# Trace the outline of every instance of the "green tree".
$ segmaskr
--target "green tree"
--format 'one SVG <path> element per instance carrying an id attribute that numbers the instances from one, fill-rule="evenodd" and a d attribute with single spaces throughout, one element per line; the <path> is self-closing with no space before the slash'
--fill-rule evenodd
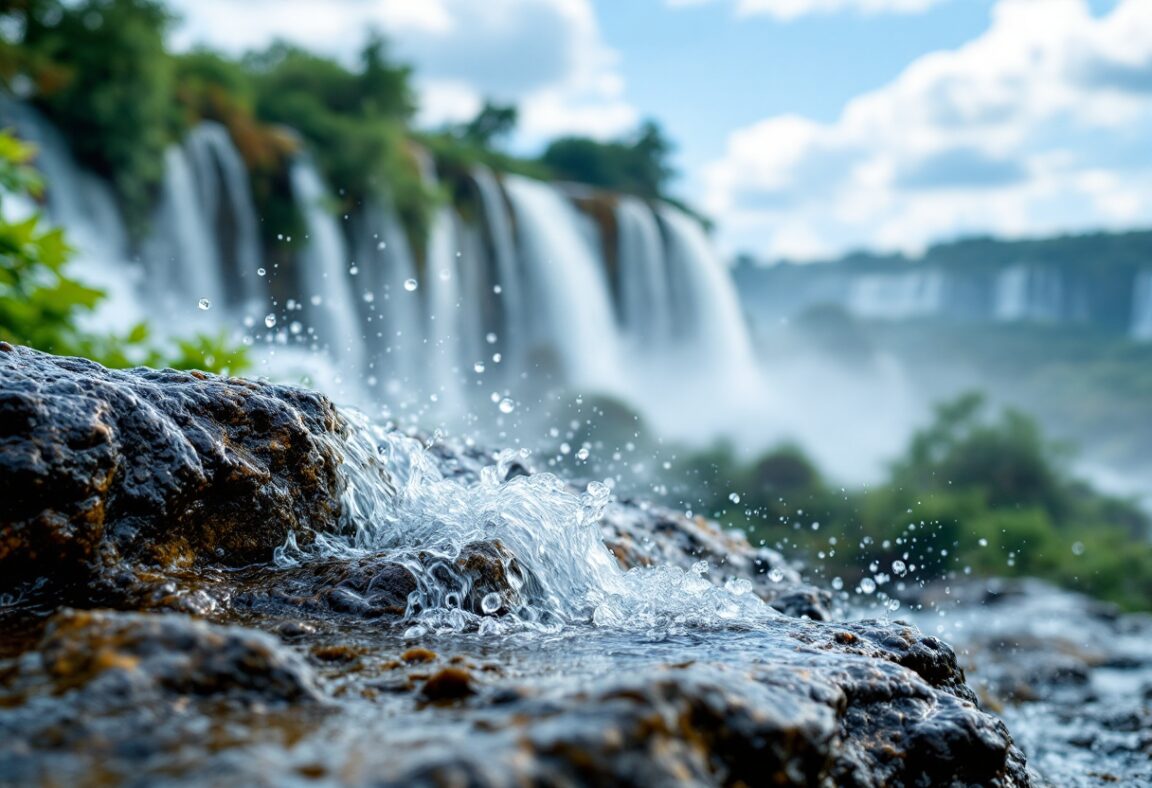
<path id="1" fill-rule="evenodd" d="M 613 190 L 621 191 L 652 199 L 663 197 L 665 188 L 673 173 L 668 161 L 672 147 L 660 128 L 653 120 L 644 122 L 634 134 L 618 140 L 603 142 L 589 138 L 572 136 L 558 139 L 549 144 L 539 160 L 552 171 L 555 177 Z"/>
<path id="2" fill-rule="evenodd" d="M 84 0 L 78 3 L 36 2 L 25 16 L 20 45 L 28 52 L 63 69 L 66 77 L 31 96 L 68 138 L 70 147 L 80 160 L 110 180 L 118 194 L 131 230 L 139 236 L 146 226 L 155 189 L 163 177 L 165 148 L 171 140 L 172 114 L 172 62 L 164 47 L 164 38 L 173 18 L 160 0 Z"/>
<path id="3" fill-rule="evenodd" d="M 484 147 L 492 147 L 497 143 L 506 139 L 514 130 L 518 121 L 518 109 L 513 105 L 501 105 L 486 100 L 483 107 L 473 119 L 459 127 L 458 134 L 467 143 Z"/>

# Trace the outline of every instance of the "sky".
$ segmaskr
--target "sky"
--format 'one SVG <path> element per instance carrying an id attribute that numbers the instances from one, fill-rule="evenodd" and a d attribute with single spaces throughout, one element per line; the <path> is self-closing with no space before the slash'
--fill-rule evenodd
<path id="1" fill-rule="evenodd" d="M 172 0 L 185 19 L 175 36 L 177 48 L 202 43 L 237 52 L 283 37 L 352 62 L 368 29 L 375 27 L 391 39 L 396 55 L 414 65 L 422 104 L 420 122 L 429 126 L 469 118 L 487 97 L 518 104 L 522 123 L 512 146 L 521 153 L 534 153 L 552 136 L 571 133 L 609 138 L 629 132 L 644 118 L 656 119 L 676 145 L 674 192 L 716 220 L 715 239 L 726 256 L 745 251 L 762 260 L 822 258 L 859 248 L 916 253 L 932 242 L 979 234 L 1015 237 L 1152 226 L 1152 0 Z"/>

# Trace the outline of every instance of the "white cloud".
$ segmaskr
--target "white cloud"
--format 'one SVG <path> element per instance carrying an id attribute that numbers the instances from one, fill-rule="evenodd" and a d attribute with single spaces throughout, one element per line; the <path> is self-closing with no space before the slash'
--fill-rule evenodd
<path id="1" fill-rule="evenodd" d="M 1015 235 L 1152 223 L 1152 158 L 1145 149 L 1152 134 L 1152 1 L 1124 0 L 1108 15 L 1095 19 L 1082 0 L 999 0 L 989 30 L 959 49 L 932 53 L 915 60 L 890 84 L 850 101 L 835 122 L 824 124 L 793 116 L 772 117 L 731 134 L 724 157 L 705 168 L 706 210 L 721 219 L 726 245 L 769 255 L 815 256 L 863 245 L 914 250 L 938 238 L 981 232 Z"/>
<path id="2" fill-rule="evenodd" d="M 520 105 L 522 138 L 529 144 L 556 133 L 585 133 L 601 136 L 615 135 L 636 124 L 639 115 L 626 99 L 615 52 L 604 43 L 589 0 L 325 0 L 175 0 L 173 4 L 184 17 L 173 44 L 180 49 L 203 43 L 235 53 L 261 47 L 279 37 L 352 63 L 368 30 L 375 28 L 385 34 L 398 57 L 413 64 L 422 101 L 421 122 L 431 125 L 470 118 L 486 96 Z"/>
<path id="3" fill-rule="evenodd" d="M 735 0 L 735 9 L 738 16 L 768 15 L 783 21 L 789 21 L 803 16 L 820 14 L 827 15 L 845 12 L 868 15 L 891 13 L 920 13 L 947 0 Z M 717 0 L 666 0 L 671 6 L 692 6 L 706 4 Z"/>

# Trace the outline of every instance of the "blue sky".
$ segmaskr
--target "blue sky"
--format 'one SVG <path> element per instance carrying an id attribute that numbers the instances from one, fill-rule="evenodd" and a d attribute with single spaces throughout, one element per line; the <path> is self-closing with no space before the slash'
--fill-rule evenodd
<path id="1" fill-rule="evenodd" d="M 624 133 L 645 117 L 657 118 L 677 144 L 678 192 L 717 220 L 716 240 L 726 254 L 744 249 L 764 258 L 815 258 L 859 247 L 915 251 L 936 240 L 979 233 L 1019 236 L 1152 224 L 1152 0 L 463 0 L 173 0 L 187 18 L 175 39 L 179 47 L 202 41 L 237 52 L 282 36 L 351 60 L 369 25 L 391 35 L 398 53 L 416 65 L 426 124 L 470 117 L 486 95 L 520 105 L 522 121 L 515 148 L 532 152 L 551 136 L 572 132 L 607 137 Z"/>

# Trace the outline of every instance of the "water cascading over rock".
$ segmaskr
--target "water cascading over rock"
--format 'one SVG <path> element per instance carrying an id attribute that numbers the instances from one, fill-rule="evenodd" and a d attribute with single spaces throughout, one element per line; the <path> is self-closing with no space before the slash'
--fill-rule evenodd
<path id="1" fill-rule="evenodd" d="M 75 272 L 103 287 L 109 283 L 132 308 L 116 310 L 178 330 L 202 328 L 246 329 L 264 374 L 287 379 L 307 378 L 340 398 L 373 408 L 385 405 L 460 425 L 463 414 L 539 396 L 545 390 L 609 394 L 641 408 L 656 390 L 675 389 L 675 406 L 653 418 L 680 428 L 685 401 L 722 415 L 730 393 L 754 402 L 762 387 L 735 292 L 699 223 L 678 209 L 628 196 L 603 195 L 612 207 L 606 215 L 582 211 L 579 196 L 567 187 L 479 168 L 464 177 L 475 201 L 471 211 L 448 205 L 437 210 L 426 245 L 415 248 L 385 193 L 376 202 L 336 212 L 333 194 L 306 152 L 292 163 L 288 179 L 304 228 L 303 237 L 277 237 L 275 261 L 264 257 L 256 208 L 241 157 L 223 127 L 209 122 L 195 127 L 181 145 L 169 148 L 160 198 L 147 238 L 133 251 L 106 184 L 77 166 L 55 131 L 32 111 L 12 103 L 19 130 L 40 143 L 50 216 L 69 231 L 80 252 Z M 420 169 L 430 189 L 438 187 L 435 161 L 420 151 Z"/>

